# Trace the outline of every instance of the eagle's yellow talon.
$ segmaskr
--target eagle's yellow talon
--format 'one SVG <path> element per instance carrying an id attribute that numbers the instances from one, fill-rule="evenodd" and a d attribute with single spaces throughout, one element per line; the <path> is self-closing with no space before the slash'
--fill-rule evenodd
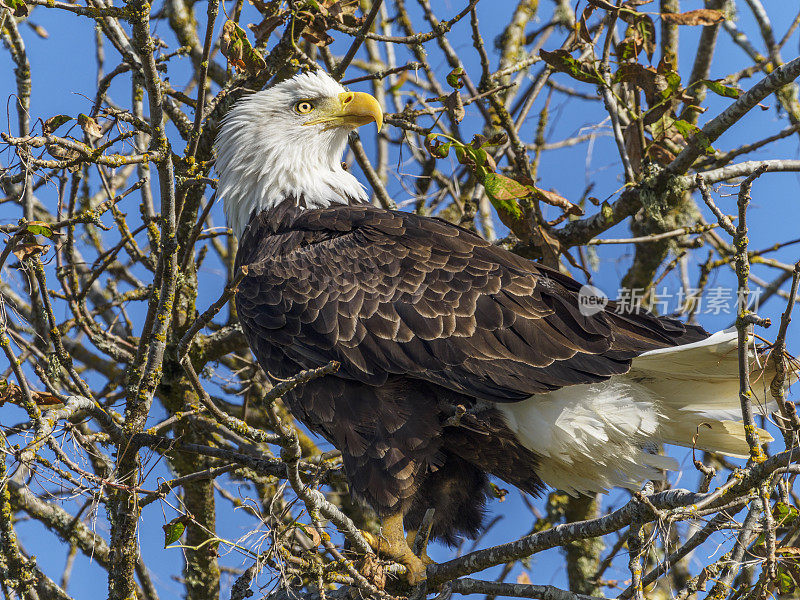
<path id="1" fill-rule="evenodd" d="M 426 566 L 434 562 L 423 552 L 421 557 L 415 556 L 405 537 L 403 527 L 403 517 L 402 512 L 383 518 L 381 533 L 378 537 L 366 531 L 361 532 L 365 539 L 378 554 L 403 565 L 407 568 L 406 579 L 409 585 L 415 586 L 426 579 Z M 409 539 L 413 541 L 416 532 L 409 532 Z"/>
<path id="2" fill-rule="evenodd" d="M 410 548 L 408 554 L 397 561 L 402 564 L 407 568 L 406 579 L 409 585 L 414 586 L 424 581 L 427 577 L 426 568 L 426 564 L 412 553 L 411 554 Z"/>
<path id="3" fill-rule="evenodd" d="M 380 538 L 369 532 L 364 530 L 360 530 L 360 532 L 368 544 L 375 552 L 379 551 L 381 542 Z"/>

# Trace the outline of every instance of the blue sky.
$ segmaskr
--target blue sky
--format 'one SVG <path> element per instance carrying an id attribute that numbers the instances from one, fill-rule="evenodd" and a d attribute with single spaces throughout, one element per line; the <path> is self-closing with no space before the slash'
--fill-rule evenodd
<path id="1" fill-rule="evenodd" d="M 95 91 L 94 29 L 90 20 L 59 11 L 36 8 L 29 19 L 47 30 L 49 39 L 42 39 L 23 23 L 21 27 L 32 66 L 33 90 L 31 113 L 33 121 L 57 114 L 74 115 L 89 111 Z M 594 182 L 593 197 L 614 200 L 622 184 L 620 161 L 612 137 L 598 137 L 592 148 L 586 144 L 545 153 L 539 168 L 539 185 L 576 201 L 590 182 Z M 754 185 L 750 221 L 750 247 L 755 250 L 799 236 L 798 173 L 767 174 Z M 170 577 L 180 573 L 180 550 L 163 548 L 162 524 L 176 514 L 169 506 L 155 503 L 146 508 L 139 537 L 146 562 L 150 563 L 162 599 L 177 595 L 183 587 Z M 596 127 L 604 118 L 602 103 L 570 98 L 555 94 L 546 136 L 548 142 L 561 140 Z M 767 110 L 755 109 L 713 145 L 722 151 L 774 134 L 789 123 L 776 109 L 776 100 L 767 98 Z M 504 502 L 491 505 L 491 513 L 503 517 L 482 541 L 481 546 L 509 541 L 527 533 L 534 519 L 517 492 L 513 490 Z M 55 577 L 63 566 L 65 546 L 43 531 L 38 524 L 27 522 L 18 525 L 23 545 L 37 555 L 39 563 Z M 627 246 L 600 246 L 600 268 L 593 276 L 593 282 L 613 297 L 629 265 L 633 250 Z M 105 592 L 105 572 L 79 554 L 69 590 L 77 598 Z M 535 555 L 529 563 L 532 582 L 564 586 L 566 579 L 558 549 Z M 750 64 L 743 52 L 721 31 L 711 75 L 712 80 Z M 504 25 L 514 4 L 506 0 L 480 2 L 479 15 L 485 38 L 490 43 Z M 475 81 L 479 76 L 479 62 L 471 41 L 467 20 L 455 26 L 448 37 Z M 218 297 L 224 283 L 221 266 L 209 261 L 200 272 L 201 296 L 197 306 L 201 311 Z M 218 502 L 218 521 L 221 535 L 233 540 L 244 534 L 251 521 L 236 514 L 226 501 Z M 798 158 L 798 137 L 792 136 L 742 159 Z M 700 28 L 681 27 L 680 74 L 688 78 Z M 413 173 L 405 173 L 396 156 L 389 191 L 398 203 L 410 198 L 406 189 L 414 184 Z M 795 14 L 795 3 L 766 2 L 779 38 Z M 7 51 L 0 53 L 0 89 L 7 98 L 16 85 Z M 734 214 L 737 187 L 719 187 L 715 199 L 724 212 Z M 700 323 L 711 331 L 730 326 L 733 314 L 700 314 Z M 687 451 L 673 448 L 673 454 L 688 468 L 678 486 L 694 487 L 696 480 Z M 742 7 L 738 25 L 763 52 L 756 36 L 758 30 L 747 10 Z M 707 100 L 708 111 L 699 118 L 701 125 L 724 109 L 732 101 L 712 96 Z M 461 129 L 467 136 L 479 132 L 482 124 L 474 107 L 469 107 Z M 109 93 L 122 104 L 128 103 L 129 79 L 121 75 Z M 784 302 L 774 297 L 760 313 L 777 321 Z M 797 246 L 790 246 L 771 256 L 790 264 L 800 258 Z M 532 139 L 544 93 L 532 110 L 531 117 L 522 134 Z M 450 70 L 439 51 L 430 45 L 431 65 L 443 74 Z M 731 272 L 721 271 L 711 285 L 734 289 L 736 281 Z M 442 18 L 458 12 L 464 4 L 448 0 L 437 3 Z M 618 492 L 602 499 L 604 511 L 625 503 L 628 495 Z M 0 205 L 0 223 L 14 222 L 21 216 L 7 205 Z M 798 54 L 797 31 L 782 52 L 785 60 Z M 16 119 L 9 99 L 7 121 L 0 129 L 16 132 Z M 628 237 L 630 233 L 625 223 L 609 230 L 604 237 Z M 119 63 L 116 51 L 106 44 L 107 72 Z M 55 191 L 51 185 L 39 196 L 50 208 L 55 206 Z M 159 23 L 153 30 L 174 46 L 174 41 L 165 23 Z M 680 282 L 672 274 L 663 281 L 668 293 L 675 294 Z M 132 195 L 120 208 L 132 215 L 137 215 L 137 200 Z M 555 75 L 555 81 L 591 92 L 590 85 L 578 85 L 563 75 Z M 438 561 L 452 556 L 452 550 L 436 547 L 429 552 Z M 91 524 L 107 536 L 107 523 L 102 511 Z M 15 422 L 22 414 L 7 407 L 2 413 L 4 423 Z M 230 566 L 247 566 L 234 552 L 221 559 Z M 756 264 L 753 272 L 769 280 L 778 274 Z M 722 536 L 703 547 L 703 551 L 723 553 L 728 547 L 716 548 Z M 628 571 L 612 569 L 605 578 L 626 580 Z M 558 32 L 545 47 L 551 50 L 559 45 L 565 34 Z M 180 89 L 185 79 L 177 68 L 170 83 Z M 683 11 L 703 7 L 699 0 L 682 2 Z M 205 2 L 196 3 L 198 20 L 205 22 Z M 75 511 L 84 499 L 64 500 L 69 510 Z M 338 37 L 332 49 L 340 54 L 348 45 Z M 739 84 L 746 89 L 761 79 L 758 75 Z M 800 345 L 790 333 L 790 351 L 799 352 Z M 220 209 L 214 208 L 216 224 L 225 222 Z M 698 263 L 692 261 L 691 280 L 696 280 Z M 0 163 L 6 166 L 13 157 L 3 152 Z M 243 21 L 252 16 L 252 8 L 247 5 Z M 550 14 L 549 2 L 542 2 L 545 16 Z M 167 475 L 160 465 L 153 473 Z M 492 65 L 497 67 L 497 55 L 491 55 Z M 706 253 L 700 249 L 694 256 L 704 258 Z M 362 74 L 353 68 L 348 77 Z M 540 67 L 536 64 L 529 75 L 533 76 Z M 529 31 L 543 23 L 530 23 Z M 510 580 L 522 570 L 518 565 Z M 368 90 L 364 83 L 353 88 Z M 156 410 L 153 423 L 162 416 Z M 175 135 L 176 147 L 183 148 Z M 355 165 L 354 172 L 364 180 Z"/>

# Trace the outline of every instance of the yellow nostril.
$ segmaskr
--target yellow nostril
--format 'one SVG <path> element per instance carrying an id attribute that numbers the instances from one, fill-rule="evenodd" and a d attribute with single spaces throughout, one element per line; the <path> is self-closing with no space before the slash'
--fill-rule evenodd
<path id="1" fill-rule="evenodd" d="M 351 92 L 348 93 L 344 94 L 343 98 L 342 99 L 342 105 L 345 106 L 349 104 L 353 99 L 355 95 Z"/>

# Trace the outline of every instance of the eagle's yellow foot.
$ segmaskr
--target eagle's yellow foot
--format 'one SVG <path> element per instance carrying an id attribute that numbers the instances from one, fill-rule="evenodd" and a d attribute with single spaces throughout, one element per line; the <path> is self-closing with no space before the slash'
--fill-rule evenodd
<path id="1" fill-rule="evenodd" d="M 380 538 L 369 532 L 365 530 L 360 530 L 360 532 L 366 541 L 369 545 L 375 552 L 379 552 L 381 542 Z"/>
<path id="2" fill-rule="evenodd" d="M 419 558 L 412 553 L 410 549 L 408 549 L 408 555 L 395 559 L 407 568 L 406 576 L 407 581 L 410 586 L 415 586 L 424 581 L 427 577 L 426 571 L 427 565 Z"/>
<path id="3" fill-rule="evenodd" d="M 365 538 L 372 548 L 381 555 L 405 566 L 407 570 L 406 578 L 410 586 L 416 585 L 426 579 L 426 565 L 434 562 L 423 553 L 423 559 L 414 555 L 404 536 L 403 523 L 403 515 L 399 513 L 382 519 L 382 531 L 380 536 L 375 536 L 369 532 L 361 531 Z"/>

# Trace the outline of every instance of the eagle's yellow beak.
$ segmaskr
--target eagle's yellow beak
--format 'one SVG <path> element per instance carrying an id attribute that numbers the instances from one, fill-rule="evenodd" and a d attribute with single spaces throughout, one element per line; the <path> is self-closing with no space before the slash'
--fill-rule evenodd
<path id="1" fill-rule="evenodd" d="M 345 92 L 337 96 L 342 107 L 342 114 L 345 119 L 354 122 L 359 126 L 375 121 L 378 131 L 381 131 L 383 120 L 383 113 L 380 105 L 376 99 L 370 94 L 362 92 Z"/>
<path id="2" fill-rule="evenodd" d="M 336 100 L 331 100 L 330 106 L 320 107 L 321 115 L 308 121 L 304 125 L 324 124 L 328 127 L 347 126 L 356 128 L 374 121 L 379 132 L 383 123 L 383 114 L 380 104 L 372 95 L 362 92 L 348 92 L 340 93 Z"/>

